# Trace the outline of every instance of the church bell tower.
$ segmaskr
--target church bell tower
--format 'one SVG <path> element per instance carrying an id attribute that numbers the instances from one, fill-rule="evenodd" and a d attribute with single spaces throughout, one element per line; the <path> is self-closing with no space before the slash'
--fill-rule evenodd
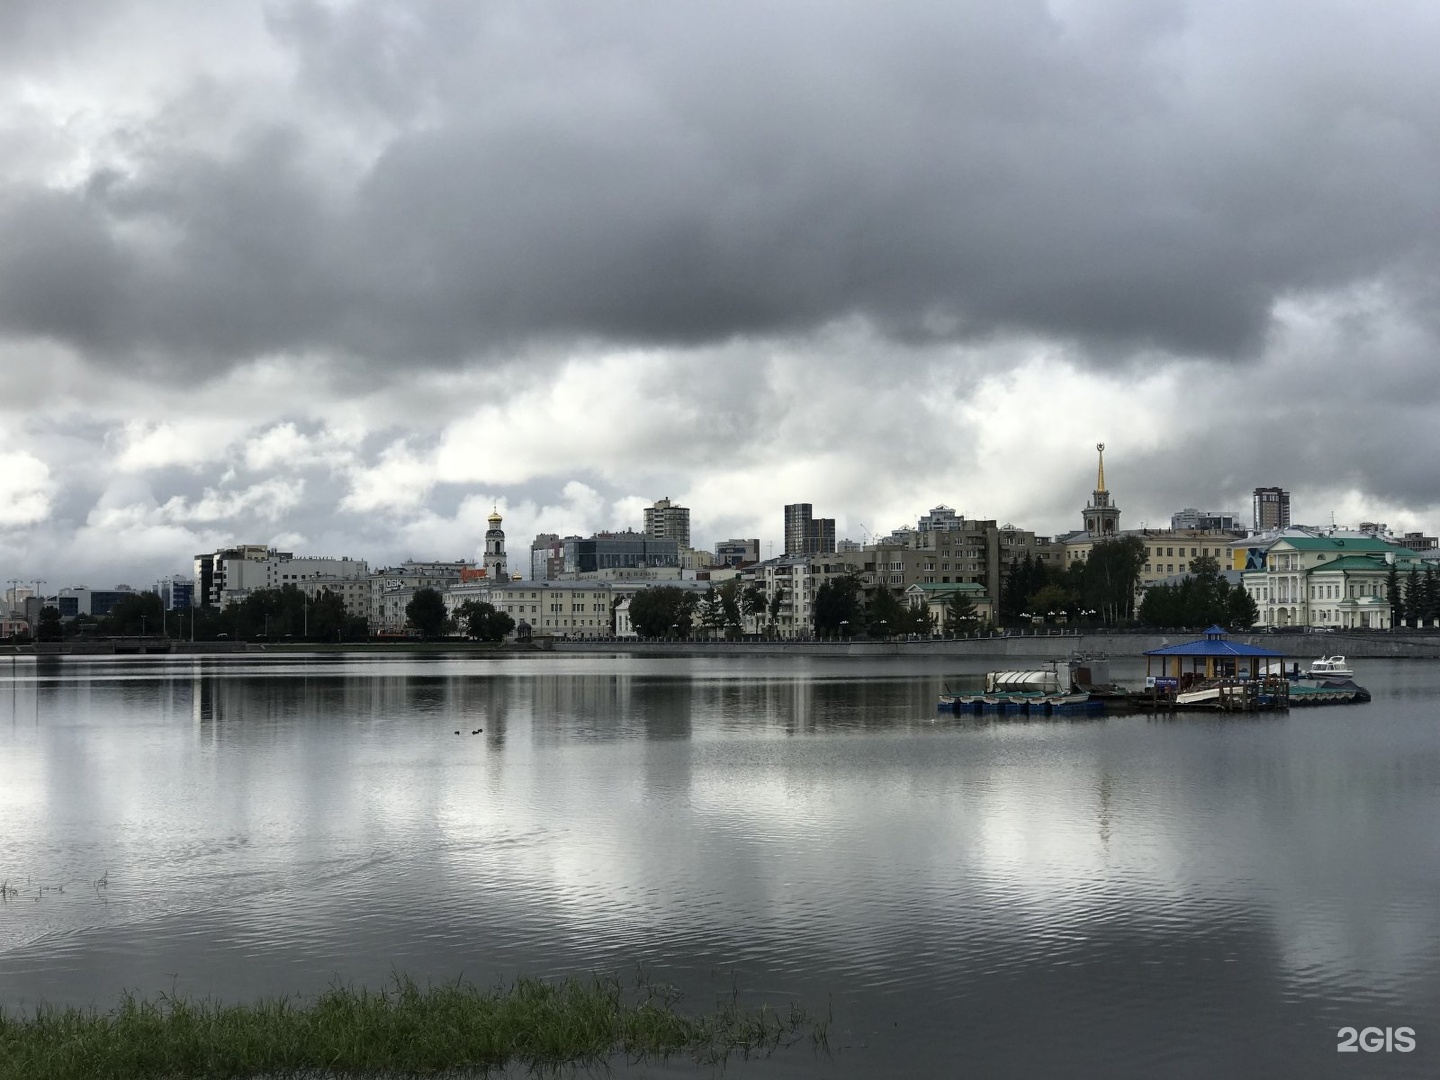
<path id="1" fill-rule="evenodd" d="M 1096 489 L 1092 492 L 1092 499 L 1083 512 L 1084 529 L 1091 536 L 1098 539 L 1114 537 L 1118 531 L 1120 511 L 1111 502 L 1104 475 L 1103 452 L 1105 448 L 1105 443 L 1097 443 L 1099 458 Z"/>
<path id="2" fill-rule="evenodd" d="M 505 548 L 505 535 L 501 527 L 503 519 L 496 508 L 488 518 L 489 527 L 485 534 L 484 566 L 487 578 L 492 581 L 507 581 L 508 577 Z"/>

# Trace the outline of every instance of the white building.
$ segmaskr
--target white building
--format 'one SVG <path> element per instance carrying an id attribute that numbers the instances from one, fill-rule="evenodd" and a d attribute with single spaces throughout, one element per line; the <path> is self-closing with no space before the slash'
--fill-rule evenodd
<path id="1" fill-rule="evenodd" d="M 1284 535 L 1265 551 L 1264 568 L 1244 573 L 1244 587 L 1257 604 L 1261 626 L 1285 626 L 1388 629 L 1393 621 L 1387 583 L 1392 567 L 1404 576 L 1416 559 L 1412 551 L 1379 538 L 1353 535 L 1345 536 L 1310 536 Z"/>
<path id="2" fill-rule="evenodd" d="M 253 590 L 282 588 L 286 585 L 300 586 L 305 581 L 319 578 L 342 579 L 364 579 L 369 572 L 366 562 L 345 557 L 299 557 L 261 545 L 242 545 L 195 556 L 195 604 L 206 606 L 221 606 L 241 600 Z"/>
<path id="3" fill-rule="evenodd" d="M 633 594 L 639 586 L 621 589 L 609 582 L 591 581 L 522 581 L 496 582 L 480 581 L 452 587 L 447 594 L 447 606 L 453 613 L 465 599 L 481 600 L 510 615 L 518 627 L 522 621 L 530 625 L 533 635 L 569 638 L 607 638 L 612 636 L 612 607 L 617 599 Z"/>

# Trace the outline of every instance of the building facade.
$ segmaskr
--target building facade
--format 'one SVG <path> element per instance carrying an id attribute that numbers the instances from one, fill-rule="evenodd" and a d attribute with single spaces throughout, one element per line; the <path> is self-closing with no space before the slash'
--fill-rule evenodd
<path id="1" fill-rule="evenodd" d="M 715 560 L 717 565 L 729 566 L 733 567 L 758 562 L 760 558 L 760 543 L 758 538 L 750 539 L 733 538 L 717 543 L 715 550 Z"/>
<path id="2" fill-rule="evenodd" d="M 194 556 L 194 603 L 199 606 L 218 607 L 242 598 L 254 589 L 281 589 L 287 585 L 300 586 L 303 581 L 319 578 L 365 578 L 369 572 L 366 562 L 345 557 L 295 557 L 293 553 L 280 551 L 260 545 L 242 545 Z"/>
<path id="3" fill-rule="evenodd" d="M 598 533 L 590 538 L 566 537 L 563 541 L 563 573 L 567 576 L 592 573 L 608 569 L 658 567 L 680 567 L 678 546 L 675 540 L 658 538 L 646 533 L 627 532 Z"/>
<path id="4" fill-rule="evenodd" d="M 1171 515 L 1171 531 L 1185 530 L 1238 532 L 1244 528 L 1240 521 L 1240 515 L 1232 512 L 1204 511 L 1192 508 L 1185 508 Z"/>
<path id="5" fill-rule="evenodd" d="M 1277 539 L 1266 552 L 1264 568 L 1244 573 L 1244 586 L 1259 608 L 1259 624 L 1269 627 L 1327 627 L 1341 629 L 1388 629 L 1394 624 L 1387 584 L 1392 569 L 1403 575 L 1417 562 L 1415 553 L 1379 538 L 1359 536 L 1286 536 Z"/>
<path id="6" fill-rule="evenodd" d="M 656 538 L 674 540 L 679 549 L 690 548 L 690 512 L 688 508 L 672 504 L 668 497 L 659 500 L 650 507 L 645 508 L 644 515 L 643 531 Z"/>
<path id="7" fill-rule="evenodd" d="M 407 631 L 405 611 L 417 591 L 426 588 L 434 589 L 444 595 L 451 587 L 460 583 L 463 574 L 476 568 L 473 562 L 461 560 L 453 562 L 424 562 L 408 561 L 397 567 L 387 568 L 370 575 L 366 616 L 369 632 L 378 635 L 405 635 Z"/>
<path id="8" fill-rule="evenodd" d="M 1252 514 L 1254 531 L 1282 530 L 1291 526 L 1290 492 L 1278 487 L 1256 487 L 1253 492 Z"/>
<path id="9" fill-rule="evenodd" d="M 800 556 L 831 553 L 835 551 L 835 519 L 814 519 L 812 503 L 787 504 L 784 508 L 784 528 L 785 556 Z"/>

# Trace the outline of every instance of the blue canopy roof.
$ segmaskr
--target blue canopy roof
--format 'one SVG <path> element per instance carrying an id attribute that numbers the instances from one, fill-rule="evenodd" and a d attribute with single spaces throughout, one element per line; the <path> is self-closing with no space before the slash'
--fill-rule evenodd
<path id="1" fill-rule="evenodd" d="M 1145 656 L 1168 656 L 1281 658 L 1286 654 L 1256 646 L 1229 641 L 1223 628 L 1213 625 L 1206 630 L 1203 639 L 1146 651 Z"/>

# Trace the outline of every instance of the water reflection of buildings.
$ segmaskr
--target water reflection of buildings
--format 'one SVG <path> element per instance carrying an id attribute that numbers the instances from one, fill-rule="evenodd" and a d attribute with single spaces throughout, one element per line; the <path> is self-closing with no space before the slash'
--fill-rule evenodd
<path id="1" fill-rule="evenodd" d="M 545 743 L 572 736 L 577 732 L 598 738 L 616 738 L 642 736 L 649 738 L 687 738 L 692 734 L 695 688 L 689 677 L 649 677 L 615 673 L 587 673 L 539 676 L 532 681 L 536 739 Z"/>
<path id="2" fill-rule="evenodd" d="M 488 676 L 345 673 L 308 673 L 285 676 L 231 674 L 221 669 L 196 668 L 190 681 L 193 722 L 216 733 L 228 725 L 254 733 L 302 723 L 320 725 L 339 722 L 370 725 L 389 722 L 411 725 L 431 724 L 441 730 L 485 731 L 491 745 L 502 745 L 512 698 L 501 681 Z"/>

